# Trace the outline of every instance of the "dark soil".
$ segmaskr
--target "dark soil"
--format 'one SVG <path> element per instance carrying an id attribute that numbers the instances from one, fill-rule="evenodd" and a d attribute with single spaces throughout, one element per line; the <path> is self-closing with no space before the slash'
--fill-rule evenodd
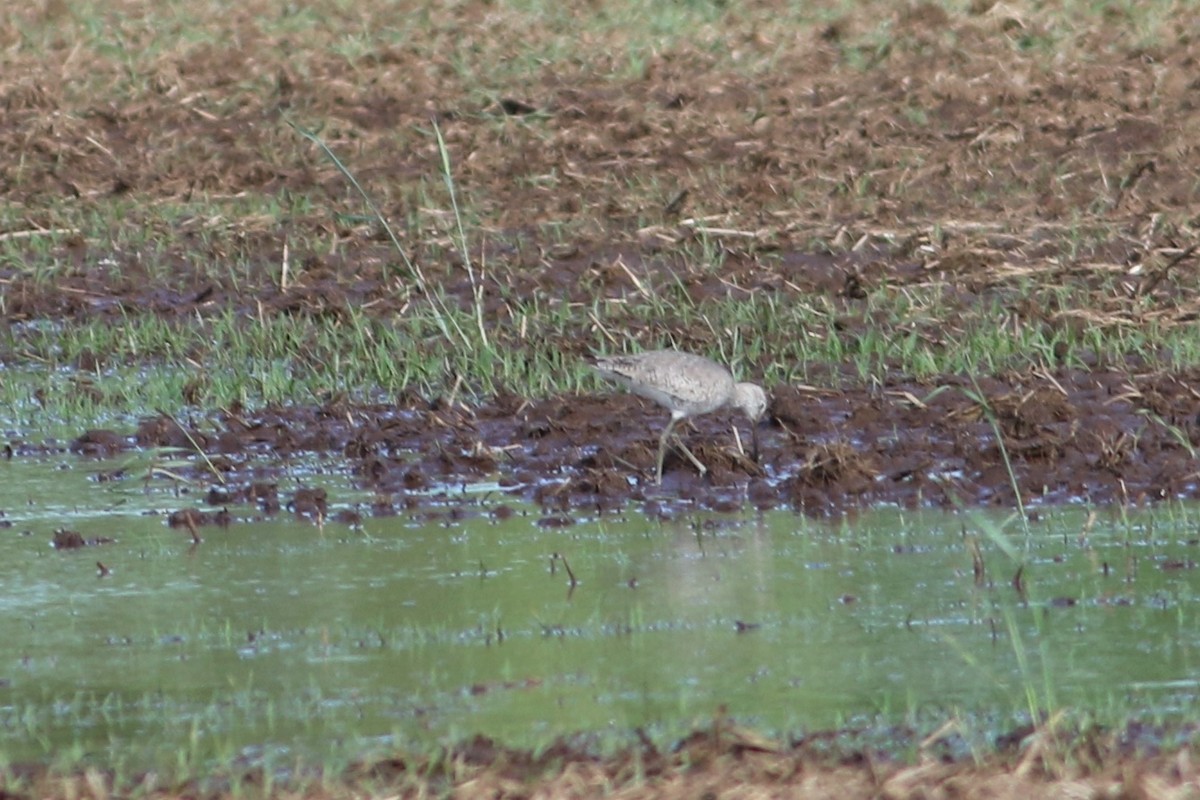
<path id="1" fill-rule="evenodd" d="M 5 200 L 23 210 L 9 225 L 17 248 L 73 212 L 128 201 L 121 226 L 146 226 L 155 249 L 130 251 L 111 239 L 74 234 L 52 248 L 51 258 L 68 266 L 47 282 L 15 260 L 0 267 L 8 323 L 146 314 L 185 318 L 222 311 L 343 317 L 351 308 L 388 318 L 403 313 L 421 293 L 372 226 L 338 225 L 326 209 L 359 208 L 343 177 L 283 120 L 338 120 L 322 133 L 350 164 L 391 219 L 404 219 L 438 159 L 427 125 L 436 117 L 454 156 L 461 190 L 485 224 L 472 228 L 495 282 L 484 298 L 498 336 L 511 322 L 506 297 L 545 297 L 581 306 L 681 285 L 694 303 L 767 291 L 786 303 L 828 298 L 844 336 L 871 329 L 867 289 L 942 286 L 969 317 L 976 303 L 1005 300 L 1017 279 L 1094 288 L 1100 325 L 1193 324 L 1200 302 L 1192 247 L 1200 211 L 1200 108 L 1193 79 L 1200 41 L 1183 19 L 1152 53 L 1102 36 L 1123 29 L 1115 16 L 1069 41 L 1083 53 L 1125 47 L 1123 58 L 1057 59 L 1013 49 L 1013 35 L 1036 41 L 1055 32 L 1037 15 L 981 2 L 961 18 L 924 3 L 895 12 L 884 64 L 847 69 L 845 62 L 875 18 L 849 15 L 773 53 L 772 69 L 751 75 L 718 68 L 712 55 L 684 49 L 651 57 L 643 74 L 619 83 L 587 58 L 547 69 L 481 102 L 444 55 L 384 48 L 353 61 L 316 49 L 298 73 L 248 7 L 212 24 L 237 28 L 237 48 L 189 47 L 162 56 L 143 90 L 101 96 L 37 77 L 72 69 L 79 82 L 122 78 L 129 65 L 97 59 L 65 68 L 52 52 L 15 48 L 1 96 L 0 147 L 21 157 L 0 165 Z M 917 385 L 899 375 L 867 388 L 833 373 L 822 390 L 775 385 L 760 465 L 737 452 L 723 417 L 700 420 L 687 442 L 711 470 L 704 479 L 673 452 L 661 490 L 646 481 L 664 412 L 624 396 L 478 399 L 471 408 L 406 397 L 391 406 L 262 409 L 224 413 L 189 432 L 227 475 L 231 503 L 254 495 L 251 479 L 237 469 L 243 452 L 340 456 L 380 498 L 375 514 L 422 502 L 414 490 L 486 479 L 561 514 L 647 499 L 722 509 L 787 506 L 818 514 L 871 505 L 1015 504 L 1013 477 L 1023 501 L 1127 502 L 1198 495 L 1195 374 L 1149 374 L 1135 363 L 1041 373 L 992 376 L 976 387 L 953 375 Z M 319 211 L 280 218 L 157 216 L 160 206 L 246 194 L 286 193 L 317 198 Z M 445 236 L 429 221 L 401 233 L 426 278 L 466 307 L 472 289 Z M 100 457 L 135 445 L 190 445 L 173 424 L 149 420 L 136 435 L 87 432 L 71 448 Z M 1013 320 L 1071 332 L 1084 311 L 1023 302 L 1012 308 Z M 627 330 L 629 337 L 708 349 L 712 332 L 665 318 L 660 330 Z M 702 226 L 719 242 L 721 269 L 700 269 L 683 252 Z M 430 22 L 435 30 L 471 31 L 485 12 L 468 4 Z M 72 25 L 69 8 L 52 3 L 8 24 Z M 294 281 L 277 281 L 281 246 L 293 241 Z M 566 336 L 556 343 L 567 357 L 587 355 L 588 336 Z M 571 233 L 566 243 L 543 238 L 555 223 Z M 501 45 L 489 38 L 465 43 L 493 53 Z M 638 181 L 663 187 L 662 195 L 637 191 Z M 319 515 L 323 503 L 305 502 L 295 508 Z M 245 264 L 236 281 L 220 265 Z"/>
<path id="2" fill-rule="evenodd" d="M 865 732 L 851 729 L 817 733 L 791 741 L 775 741 L 724 721 L 690 734 L 666 752 L 644 739 L 641 744 L 607 756 L 596 755 L 585 743 L 559 740 L 536 752 L 513 750 L 480 735 L 431 756 L 401 756 L 355 765 L 341 775 L 294 775 L 286 781 L 267 781 L 260 772 L 205 777 L 179 786 L 166 786 L 154 773 L 133 777 L 136 795 L 149 798 L 206 798 L 274 796 L 292 798 L 378 797 L 419 798 L 435 796 L 513 800 L 525 798 L 717 798 L 801 797 L 816 800 L 921 800 L 925 798 L 997 798 L 1027 800 L 1043 798 L 1193 798 L 1200 776 L 1187 751 L 1162 752 L 1156 744 L 1168 732 L 1156 726 L 1133 724 L 1119 731 L 1066 732 L 1030 726 L 999 738 L 991 755 L 971 757 L 965 741 L 951 724 L 922 740 L 907 727 L 877 732 L 881 745 L 862 746 Z M 5 798 L 62 797 L 100 800 L 113 795 L 113 775 L 94 768 L 80 775 L 54 776 L 40 766 L 18 765 L 9 770 L 27 790 L 4 793 Z M 913 761 L 894 757 L 896 747 L 908 747 L 919 753 Z M 1191 729 L 1170 732 L 1194 737 Z M 293 782 L 308 789 L 289 788 Z"/>
<path id="3" fill-rule="evenodd" d="M 681 48 L 651 56 L 643 73 L 618 82 L 590 56 L 535 71 L 483 101 L 445 54 L 383 47 L 352 60 L 315 48 L 299 71 L 250 5 L 211 24 L 237 30 L 236 48 L 183 47 L 154 61 L 147 85 L 123 83 L 125 60 L 68 60 L 72 12 L 56 2 L 9 21 L 6 37 L 18 43 L 22 23 L 62 28 L 48 50 L 13 47 L 1 93 L 0 148 L 20 156 L 0 164 L 11 246 L 44 263 L 39 233 L 89 210 L 122 209 L 111 238 L 76 232 L 49 247 L 56 278 L 48 282 L 18 258 L 0 264 L 5 320 L 66 322 L 144 314 L 184 319 L 224 311 L 344 318 L 351 309 L 390 319 L 421 301 L 421 287 L 370 223 L 338 222 L 331 210 L 360 208 L 345 179 L 284 120 L 335 121 L 322 131 L 393 220 L 416 219 L 401 235 L 426 279 L 467 308 L 473 291 L 439 216 L 413 206 L 422 188 L 438 180 L 430 119 L 439 120 L 477 223 L 471 229 L 492 281 L 484 295 L 487 319 L 500 340 L 512 326 L 510 297 L 579 306 L 683 289 L 693 304 L 769 292 L 782 303 L 826 299 L 844 338 L 872 332 L 868 290 L 940 290 L 964 317 L 934 320 L 927 332 L 964 325 L 979 303 L 1010 302 L 1013 322 L 1069 334 L 1087 326 L 1192 325 L 1200 306 L 1194 246 L 1200 211 L 1200 110 L 1194 77 L 1200 39 L 1182 18 L 1150 52 L 1124 40 L 1118 10 L 1064 42 L 1079 58 L 1050 57 L 1034 45 L 1053 34 L 1049 19 L 983 1 L 960 17 L 923 3 L 893 12 L 887 51 L 857 52 L 879 21 L 850 14 L 785 46 L 763 30 L 743 43 L 748 53 L 771 52 L 771 69 L 732 71 L 709 53 Z M 475 398 L 470 406 L 410 396 L 388 405 L 231 409 L 181 431 L 170 420 L 148 420 L 136 433 L 87 431 L 70 447 L 101 457 L 135 446 L 199 444 L 230 484 L 211 500 L 321 516 L 329 499 L 262 497 L 261 474 L 241 470 L 245 453 L 339 457 L 380 498 L 372 514 L 423 504 L 428 488 L 486 480 L 562 515 L 648 500 L 654 510 L 685 504 L 717 509 L 792 507 L 815 515 L 868 506 L 1012 505 L 1021 502 L 1132 502 L 1196 496 L 1200 403 L 1195 374 L 1162 374 L 1133 363 L 1056 367 L 1050 358 L 1044 370 L 983 379 L 882 377 L 869 388 L 850 375 L 815 376 L 822 389 L 774 385 L 758 465 L 734 448 L 727 415 L 700 419 L 686 441 L 711 471 L 703 478 L 672 451 L 661 489 L 647 481 L 665 412 L 618 393 L 545 399 Z M 158 209 L 242 195 L 281 196 L 313 197 L 315 211 L 271 217 L 160 215 Z M 464 52 L 496 55 L 503 42 L 469 33 L 489 11 L 467 3 L 428 23 L 467 36 Z M 618 334 L 651 343 L 670 337 L 689 349 L 708 350 L 713 331 L 667 318 L 654 331 L 633 326 Z M 1095 307 L 1064 309 L 1015 284 L 1029 281 L 1093 292 Z M 698 264 L 686 253 L 703 230 L 718 245 L 720 269 Z M 553 343 L 568 358 L 586 356 L 594 336 L 569 333 Z M 550 33 L 498 15 L 493 21 L 520 40 Z M 286 286 L 278 279 L 281 248 L 290 241 L 294 275 Z M 134 228 L 155 246 L 130 250 L 120 244 Z M 126 89 L 96 96 L 108 77 Z M 103 369 L 105 353 L 79 366 Z M 1116 47 L 1122 57 L 1089 57 Z"/>
<path id="4" fill-rule="evenodd" d="M 269 514 L 283 510 L 314 518 L 325 516 L 330 502 L 323 490 L 305 489 L 281 499 L 263 462 L 277 461 L 279 477 L 296 457 L 339 460 L 377 500 L 361 513 L 388 515 L 442 506 L 464 484 L 495 480 L 500 486 L 495 502 L 505 497 L 535 502 L 560 520 L 620 507 L 634 499 L 659 515 L 686 507 L 726 511 L 788 507 L 819 515 L 884 504 L 902 507 L 1015 506 L 1014 479 L 1024 505 L 1084 500 L 1092 504 L 1135 503 L 1199 495 L 1200 474 L 1187 442 L 1200 442 L 1200 396 L 1190 388 L 1200 375 L 1136 376 L 1107 370 L 985 379 L 976 385 L 960 379 L 940 379 L 943 390 L 901 381 L 878 390 L 827 391 L 775 386 L 767 419 L 759 423 L 760 463 L 738 450 L 730 426 L 738 426 L 746 443 L 748 422 L 735 412 L 699 418 L 683 440 L 710 469 L 702 477 L 675 448 L 669 449 L 661 488 L 652 482 L 658 435 L 668 416 L 664 410 L 623 392 L 530 401 L 513 396 L 475 407 L 439 404 L 411 397 L 396 405 L 358 406 L 335 402 L 320 408 L 293 407 L 221 412 L 183 430 L 173 417 L 148 418 L 133 436 L 90 430 L 71 443 L 70 450 L 103 458 L 135 447 L 200 447 L 225 482 L 206 498 L 211 507 L 250 504 Z M 227 524 L 229 515 L 198 513 L 178 525 Z M 16 454 L 43 451 L 45 445 L 16 445 Z M 209 466 L 200 460 L 192 471 L 203 478 Z"/>

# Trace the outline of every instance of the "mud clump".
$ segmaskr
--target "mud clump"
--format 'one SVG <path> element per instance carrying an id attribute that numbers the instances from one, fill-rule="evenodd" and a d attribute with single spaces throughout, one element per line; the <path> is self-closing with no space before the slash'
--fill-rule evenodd
<path id="1" fill-rule="evenodd" d="M 937 388 L 898 381 L 880 392 L 859 388 L 840 391 L 774 387 L 769 417 L 758 424 L 762 452 L 757 463 L 740 449 L 732 428 L 747 425 L 737 412 L 716 413 L 679 426 L 684 443 L 709 467 L 703 476 L 674 446 L 667 452 L 662 486 L 655 485 L 653 473 L 658 436 L 667 414 L 653 404 L 619 393 L 528 401 L 515 406 L 503 400 L 450 413 L 431 404 L 405 409 L 387 405 L 346 405 L 334 416 L 309 407 L 272 407 L 253 414 L 243 409 L 202 421 L 203 430 L 180 427 L 183 438 L 219 447 L 222 483 L 206 492 L 208 506 L 252 505 L 266 515 L 285 510 L 310 520 L 326 520 L 332 500 L 320 486 L 301 488 L 282 501 L 277 484 L 286 477 L 285 461 L 301 455 L 333 462 L 376 500 L 351 514 L 421 513 L 454 501 L 463 487 L 483 481 L 496 483 L 495 496 L 536 503 L 547 513 L 542 525 L 561 525 L 576 512 L 605 512 L 636 502 L 659 514 L 684 507 L 734 512 L 746 508 L 789 508 L 821 516 L 869 506 L 950 508 L 962 505 L 1016 505 L 1015 488 L 1023 505 L 1083 502 L 1099 505 L 1200 497 L 1200 474 L 1192 451 L 1200 445 L 1200 397 L 1189 387 L 1200 375 L 1131 377 L 1125 373 L 1065 370 L 1044 375 L 988 379 L 983 388 L 959 378 L 944 379 Z M 187 510 L 171 515 L 170 524 L 188 527 L 229 523 L 228 515 Z M 211 481 L 212 461 L 193 457 L 181 476 Z M 80 439 L 125 443 L 123 435 L 89 433 Z"/>
<path id="2" fill-rule="evenodd" d="M 114 538 L 103 536 L 85 538 L 80 532 L 67 529 L 58 529 L 53 533 L 52 546 L 57 550 L 71 550 L 108 544 L 115 542 Z"/>

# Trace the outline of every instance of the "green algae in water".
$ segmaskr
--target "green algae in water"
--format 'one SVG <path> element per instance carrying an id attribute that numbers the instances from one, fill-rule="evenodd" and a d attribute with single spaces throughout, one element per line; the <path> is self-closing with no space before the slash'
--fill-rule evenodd
<path id="1" fill-rule="evenodd" d="M 492 516 L 479 497 L 461 497 L 461 518 L 422 523 L 405 517 L 365 519 L 360 529 L 293 519 L 289 514 L 201 529 L 202 543 L 166 526 L 164 512 L 196 502 L 162 486 L 148 492 L 139 479 L 102 483 L 89 479 L 96 462 L 19 459 L 2 464 L 0 506 L 11 526 L 0 531 L 0 749 L 8 761 L 74 756 L 103 763 L 197 765 L 285 758 L 323 761 L 486 734 L 519 746 L 537 746 L 562 733 L 624 733 L 638 726 L 669 736 L 706 722 L 724 706 L 733 717 L 774 732 L 828 728 L 856 718 L 892 718 L 969 709 L 1000 716 L 1072 707 L 1170 710 L 1186 706 L 1196 691 L 1195 509 L 1176 505 L 1126 516 L 1104 515 L 1090 530 L 1083 509 L 1046 510 L 1027 532 L 1009 527 L 1010 541 L 1025 563 L 1018 591 L 1015 563 L 979 532 L 971 515 L 878 511 L 827 524 L 785 512 L 737 517 L 702 515 L 652 522 L 635 509 L 564 528 L 540 528 L 534 510 Z M 109 543 L 60 552 L 49 545 L 55 529 L 65 526 Z M 334 498 L 354 496 L 342 477 L 323 476 Z M 566 558 L 578 582 L 573 588 L 556 553 Z M 984 574 L 974 572 L 975 546 L 983 557 Z M 234 509 L 235 517 L 256 519 L 255 509 Z"/>

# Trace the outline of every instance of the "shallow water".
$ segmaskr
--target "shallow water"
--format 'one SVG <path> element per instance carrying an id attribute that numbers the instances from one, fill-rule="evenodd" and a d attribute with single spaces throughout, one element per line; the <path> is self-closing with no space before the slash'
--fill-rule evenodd
<path id="1" fill-rule="evenodd" d="M 165 512 L 197 505 L 203 493 L 131 471 L 124 480 L 97 482 L 93 475 L 115 465 L 65 458 L 0 462 L 0 636 L 0 750 L 8 760 L 81 757 L 128 764 L 335 758 L 486 733 L 515 745 L 537 745 L 560 733 L 629 731 L 638 726 L 668 736 L 706 722 L 724 706 L 733 717 L 772 732 L 812 730 L 862 720 L 970 712 L 1011 716 L 1033 708 L 1138 706 L 1167 712 L 1194 702 L 1200 657 L 1196 574 L 1198 509 L 1177 505 L 1128 514 L 1044 508 L 1026 532 L 1015 518 L 879 511 L 828 524 L 785 512 L 736 517 L 705 514 L 654 521 L 635 509 L 565 527 L 540 526 L 538 511 L 517 505 L 497 514 L 504 497 L 484 491 L 448 498 L 442 519 L 365 518 L 361 527 L 259 515 L 253 508 L 231 508 L 239 523 L 201 529 L 202 543 L 164 523 Z M 336 501 L 366 501 L 340 475 L 296 468 L 296 483 L 325 486 Z M 56 528 L 114 542 L 59 552 L 50 546 Z M 1002 525 L 1007 542 L 1026 563 L 1019 592 L 1013 581 L 1018 566 L 986 531 Z M 977 580 L 971 554 L 977 543 L 986 573 Z"/>

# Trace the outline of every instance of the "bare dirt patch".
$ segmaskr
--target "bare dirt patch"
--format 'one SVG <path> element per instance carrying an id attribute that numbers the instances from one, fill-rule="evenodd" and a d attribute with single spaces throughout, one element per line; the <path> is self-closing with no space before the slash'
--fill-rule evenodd
<path id="1" fill-rule="evenodd" d="M 52 248 L 65 268 L 50 282 L 13 264 L 0 267 L 8 319 L 75 318 L 124 313 L 193 314 L 231 306 L 248 312 L 335 315 L 355 306 L 383 316 L 402 312 L 417 290 L 369 221 L 354 218 L 362 206 L 337 170 L 284 123 L 289 119 L 319 130 L 394 221 L 431 282 L 467 306 L 472 288 L 451 247 L 451 223 L 442 208 L 431 120 L 438 120 L 453 156 L 460 193 L 471 203 L 471 230 L 497 284 L 487 294 L 489 320 L 505 322 L 505 294 L 581 303 L 659 293 L 677 283 L 695 301 L 763 291 L 798 301 L 813 294 L 838 298 L 852 319 L 865 288 L 943 283 L 968 307 L 1022 279 L 1095 283 L 1097 311 L 1182 322 L 1196 315 L 1195 259 L 1166 268 L 1195 239 L 1199 111 L 1191 74 L 1200 52 L 1184 14 L 1150 47 L 1124 40 L 1120 18 L 1086 20 L 1061 43 L 1047 15 L 981 2 L 974 14 L 952 15 L 929 3 L 888 12 L 888 37 L 876 39 L 874 13 L 844 14 L 823 27 L 729 31 L 728 50 L 684 46 L 648 55 L 640 73 L 622 75 L 601 41 L 575 57 L 521 71 L 493 69 L 506 53 L 493 34 L 531 23 L 496 12 L 489 35 L 477 27 L 490 12 L 470 4 L 430 16 L 429 27 L 460 37 L 446 50 L 378 44 L 350 57 L 315 43 L 300 66 L 252 4 L 208 24 L 237 33 L 232 48 L 190 43 L 162 50 L 132 79 L 124 61 L 65 57 L 76 42 L 63 32 L 44 49 L 14 49 L 0 91 L 0 147 L 23 156 L 0 165 L 0 186 L 10 207 L 6 235 L 61 229 L 69 210 L 119 209 L 121 227 L 142 230 L 154 247 L 77 234 Z M 283 214 L 236 213 L 238 197 L 310 197 L 312 205 Z M 1046 307 L 1014 309 L 1044 325 L 1069 325 L 1073 316 Z M 294 279 L 285 292 L 278 283 L 283 242 L 291 243 Z M 687 246 L 710 241 L 721 269 L 697 263 Z M 81 24 L 62 4 L 51 4 L 54 25 L 69 33 Z M 219 210 L 163 216 L 161 208 L 202 202 Z M 663 321 L 685 343 L 712 335 Z M 125 34 L 150 49 L 154 32 L 133 25 Z M 558 35 L 535 22 L 515 42 Z M 1107 287 L 1115 275 L 1142 303 Z M 6 38 L 19 42 L 23 20 L 10 20 Z"/>

